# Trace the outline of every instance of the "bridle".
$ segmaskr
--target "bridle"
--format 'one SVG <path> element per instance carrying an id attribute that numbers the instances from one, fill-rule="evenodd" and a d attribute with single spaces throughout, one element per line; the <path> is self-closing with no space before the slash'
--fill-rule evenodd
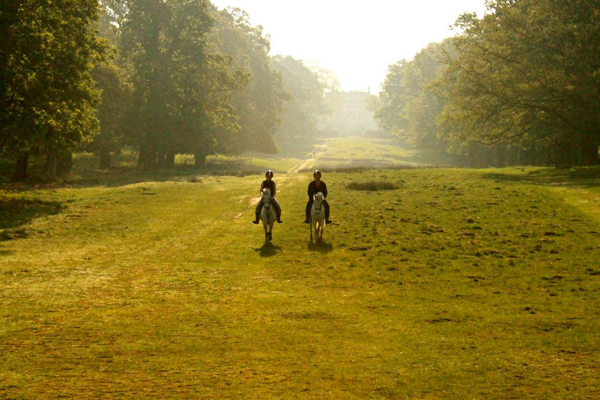
<path id="1" fill-rule="evenodd" d="M 316 214 L 320 214 L 323 204 L 322 198 L 318 208 L 317 206 L 316 197 L 315 195 L 314 205 Z"/>
<path id="2" fill-rule="evenodd" d="M 263 192 L 263 206 L 266 212 L 267 217 L 267 221 L 270 222 L 270 206 L 271 208 L 270 199 L 270 193 L 267 200 L 266 198 L 265 200 L 265 192 Z"/>

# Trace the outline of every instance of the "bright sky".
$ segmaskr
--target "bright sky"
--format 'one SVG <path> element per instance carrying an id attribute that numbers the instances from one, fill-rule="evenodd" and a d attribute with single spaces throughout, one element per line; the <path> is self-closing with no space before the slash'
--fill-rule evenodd
<path id="1" fill-rule="evenodd" d="M 430 42 L 437 42 L 456 33 L 449 28 L 463 11 L 476 12 L 482 17 L 484 9 L 484 0 L 368 0 L 211 0 L 218 8 L 237 7 L 247 10 L 254 25 L 262 25 L 271 37 L 272 55 L 287 55 L 310 62 L 316 61 L 320 65 L 333 71 L 339 79 L 343 90 L 367 90 L 370 86 L 372 94 L 378 93 L 387 71 L 387 67 L 403 58 L 410 59 Z"/>

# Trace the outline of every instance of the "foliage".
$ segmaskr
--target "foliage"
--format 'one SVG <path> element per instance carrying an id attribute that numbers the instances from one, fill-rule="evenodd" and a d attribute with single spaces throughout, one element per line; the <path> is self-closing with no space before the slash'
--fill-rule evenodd
<path id="1" fill-rule="evenodd" d="M 116 29 L 106 8 L 101 9 L 100 27 L 99 31 L 101 36 L 112 46 L 110 56 L 95 66 L 92 73 L 96 86 L 101 92 L 101 98 L 97 108 L 97 116 L 100 126 L 100 132 L 89 145 L 85 146 L 87 150 L 92 151 L 100 155 L 100 168 L 108 168 L 112 167 L 111 158 L 111 153 L 119 153 L 126 142 L 126 124 L 124 119 L 130 106 L 131 94 L 132 89 L 126 69 L 120 63 L 117 45 Z"/>
<path id="2" fill-rule="evenodd" d="M 2 0 L 0 10 L 4 38 L 0 47 L 0 150 L 13 155 L 34 152 L 48 155 L 50 174 L 56 171 L 56 157 L 62 152 L 71 150 L 81 143 L 89 140 L 99 130 L 94 108 L 98 100 L 98 93 L 94 88 L 90 72 L 94 64 L 106 50 L 93 28 L 97 16 L 98 2 L 94 0 L 46 0 L 38 1 L 26 0 L 20 1 Z M 24 168 L 17 172 L 18 178 L 25 178 L 27 163 L 26 156 Z"/>
<path id="3" fill-rule="evenodd" d="M 598 146 L 600 142 L 600 57 L 600 5 L 597 1 L 553 0 L 536 1 L 530 0 L 498 0 L 488 2 L 488 13 L 481 20 L 470 14 L 463 14 L 456 25 L 465 32 L 455 39 L 456 57 L 446 58 L 449 67 L 445 75 L 448 102 L 442 117 L 446 129 L 455 137 L 487 143 L 518 142 L 527 147 L 536 142 L 540 142 L 551 150 L 550 161 L 557 164 L 598 162 Z"/>
<path id="4" fill-rule="evenodd" d="M 33 2 L 1 0 L 0 19 L 7 35 L 0 48 L 0 151 L 17 161 L 15 177 L 24 178 L 31 156 L 48 158 L 46 170 L 69 170 L 72 163 L 71 150 L 81 149 L 101 154 L 101 168 L 111 167 L 111 154 L 118 154 L 126 144 L 139 150 L 138 164 L 146 169 L 174 165 L 176 154 L 194 154 L 198 165 L 204 165 L 207 156 L 215 153 L 236 154 L 249 150 L 271 153 L 278 151 L 274 138 L 288 95 L 284 90 L 282 78 L 271 66 L 269 40 L 260 27 L 251 26 L 247 13 L 240 10 L 218 10 L 207 0 L 105 0 L 71 4 L 74 0 Z M 99 9 L 101 18 L 96 24 Z"/>
<path id="5" fill-rule="evenodd" d="M 122 70 L 114 63 L 103 63 L 97 65 L 92 73 L 97 86 L 102 91 L 100 103 L 97 108 L 97 116 L 100 123 L 100 133 L 96 136 L 91 144 L 85 148 L 101 154 L 102 159 L 101 168 L 107 168 L 111 166 L 110 157 L 111 152 L 120 152 L 125 142 L 124 119 L 129 103 L 131 88 L 128 84 Z"/>
<path id="6" fill-rule="evenodd" d="M 395 136 L 413 145 L 437 154 L 443 154 L 446 149 L 446 143 L 438 134 L 438 129 L 436 121 L 445 104 L 442 98 L 431 90 L 432 83 L 438 80 L 445 66 L 440 61 L 440 56 L 451 49 L 451 41 L 446 41 L 440 44 L 432 43 L 416 55 L 412 61 L 403 60 L 389 67 L 389 71 L 383 86 L 379 103 L 379 107 L 375 115 L 383 129 Z"/>
<path id="7" fill-rule="evenodd" d="M 272 67 L 282 75 L 285 89 L 291 96 L 291 101 L 282 117 L 282 124 L 278 132 L 278 137 L 310 136 L 314 135 L 318 117 L 328 112 L 323 99 L 325 86 L 321 79 L 320 75 L 327 76 L 327 71 L 323 69 L 320 74 L 312 71 L 300 60 L 295 59 L 290 56 L 278 56 L 272 57 Z M 329 80 L 334 79 L 329 76 Z M 330 83 L 332 86 L 336 83 Z"/>
<path id="8" fill-rule="evenodd" d="M 445 152 L 452 154 L 455 162 L 475 166 L 551 163 L 560 166 L 575 164 L 592 164 L 598 162 L 600 99 L 600 61 L 598 57 L 600 32 L 600 10 L 597 2 L 566 0 L 500 0 L 488 2 L 488 13 L 481 19 L 468 13 L 461 16 L 455 25 L 462 33 L 440 44 L 431 44 L 409 61 L 403 60 L 391 66 L 381 96 L 382 104 L 376 114 L 382 128 L 389 133 L 404 138 L 415 146 L 441 155 Z"/>
<path id="9" fill-rule="evenodd" d="M 338 78 L 335 73 L 331 70 L 324 67 L 313 61 L 314 62 L 306 62 L 305 64 L 308 69 L 314 74 L 318 77 L 319 82 L 323 85 L 325 92 L 341 92 L 341 85 Z"/>
<path id="10" fill-rule="evenodd" d="M 157 165 L 172 165 L 175 153 L 184 152 L 210 154 L 218 129 L 235 126 L 237 119 L 232 107 L 229 92 L 244 87 L 244 78 L 238 71 L 230 69 L 231 59 L 208 49 L 209 35 L 213 22 L 207 2 L 181 0 L 166 2 L 159 0 L 132 0 L 127 3 L 128 11 L 122 21 L 121 43 L 123 55 L 131 65 L 133 86 L 133 106 L 128 117 L 140 145 L 140 164 L 147 168 L 152 168 Z"/>
<path id="11" fill-rule="evenodd" d="M 265 153 L 274 153 L 278 150 L 273 136 L 280 123 L 280 116 L 283 111 L 284 104 L 288 99 L 288 95 L 284 91 L 281 76 L 275 72 L 270 63 L 270 43 L 261 26 L 252 26 L 247 13 L 239 9 L 227 9 L 214 12 L 216 22 L 212 37 L 212 44 L 216 50 L 230 57 L 233 61 L 234 65 L 246 74 L 249 79 L 249 84 L 244 89 L 232 93 L 232 101 L 233 111 L 238 118 L 238 124 L 237 129 L 223 129 L 218 137 L 218 144 L 216 150 L 222 153 L 234 154 L 249 150 Z"/>

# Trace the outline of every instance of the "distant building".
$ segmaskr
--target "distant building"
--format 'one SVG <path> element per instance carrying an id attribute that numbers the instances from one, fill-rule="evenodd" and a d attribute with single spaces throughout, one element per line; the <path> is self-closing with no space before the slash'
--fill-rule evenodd
<path id="1" fill-rule="evenodd" d="M 373 112 L 369 110 L 369 105 L 375 97 L 368 92 L 330 92 L 325 94 L 325 102 L 330 110 L 330 113 L 320 118 L 317 125 L 320 133 L 329 136 L 363 136 L 367 133 L 378 129 Z"/>

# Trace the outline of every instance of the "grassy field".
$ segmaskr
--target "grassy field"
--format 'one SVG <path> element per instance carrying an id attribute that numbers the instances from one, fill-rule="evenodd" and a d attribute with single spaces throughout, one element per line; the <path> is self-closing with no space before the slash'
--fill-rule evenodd
<path id="1" fill-rule="evenodd" d="M 125 178 L 108 186 L 31 188 L 0 191 L 0 398 L 116 397 L 233 398 L 363 398 L 592 399 L 600 398 L 600 169 L 566 170 L 529 168 L 493 170 L 425 169 L 387 170 L 325 174 L 334 223 L 326 228 L 324 244 L 310 244 L 308 227 L 302 223 L 309 174 L 277 174 L 278 197 L 284 209 L 283 224 L 274 227 L 274 247 L 264 249 L 262 228 L 250 223 L 261 177 L 204 176 L 191 180 L 184 170 L 176 177 L 132 184 Z M 349 183 L 386 182 L 396 190 L 366 191 L 348 189 Z"/>
<path id="2" fill-rule="evenodd" d="M 352 168 L 378 169 L 387 168 L 408 168 L 422 165 L 417 160 L 418 152 L 401 147 L 394 141 L 389 139 L 373 138 L 350 137 L 348 138 L 331 138 L 326 142 L 321 150 L 316 152 L 314 164 L 310 168 L 318 168 L 324 170 L 340 170 Z"/>

